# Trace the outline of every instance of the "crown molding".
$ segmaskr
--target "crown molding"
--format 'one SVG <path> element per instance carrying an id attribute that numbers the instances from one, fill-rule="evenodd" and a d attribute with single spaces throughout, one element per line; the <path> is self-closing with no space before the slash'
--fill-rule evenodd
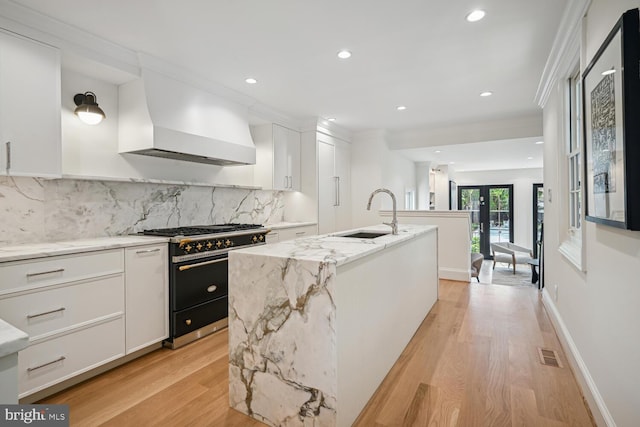
<path id="1" fill-rule="evenodd" d="M 24 36 L 59 48 L 62 52 L 64 62 L 64 53 L 68 52 L 128 73 L 134 78 L 140 73 L 135 52 L 122 46 L 103 39 L 26 7 L 7 0 L 0 0 L 0 27 Z"/>
<path id="2" fill-rule="evenodd" d="M 581 33 L 581 23 L 583 18 L 586 14 L 592 0 L 570 0 L 563 14 L 560 25 L 542 74 L 535 97 L 535 101 L 542 109 L 546 103 L 550 94 L 561 75 L 567 72 L 568 67 L 573 63 L 566 58 L 571 58 L 571 61 L 575 61 L 576 51 L 579 56 Z"/>

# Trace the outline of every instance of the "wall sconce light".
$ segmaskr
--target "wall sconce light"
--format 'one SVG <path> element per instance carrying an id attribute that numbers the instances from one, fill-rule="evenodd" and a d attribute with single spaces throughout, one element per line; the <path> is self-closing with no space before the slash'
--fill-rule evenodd
<path id="1" fill-rule="evenodd" d="M 73 99 L 77 107 L 73 113 L 78 116 L 80 120 L 89 125 L 95 125 L 100 123 L 106 116 L 103 110 L 98 105 L 96 101 L 96 95 L 92 92 L 86 92 L 83 94 L 76 94 Z"/>

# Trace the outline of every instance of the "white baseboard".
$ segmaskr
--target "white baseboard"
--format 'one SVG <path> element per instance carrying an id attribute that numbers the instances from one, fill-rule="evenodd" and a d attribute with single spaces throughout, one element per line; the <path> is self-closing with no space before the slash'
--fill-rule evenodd
<path id="1" fill-rule="evenodd" d="M 598 426 L 616 427 L 616 424 L 605 403 L 578 349 L 560 315 L 550 294 L 545 287 L 542 293 L 544 304 L 560 341 L 565 351 L 568 361 L 579 384 L 582 390 L 583 395 L 589 406 L 595 421 Z"/>
<path id="2" fill-rule="evenodd" d="M 445 279 L 457 281 L 464 281 L 468 282 L 471 280 L 470 271 L 467 269 L 457 269 L 440 267 L 438 270 L 440 279 Z"/>

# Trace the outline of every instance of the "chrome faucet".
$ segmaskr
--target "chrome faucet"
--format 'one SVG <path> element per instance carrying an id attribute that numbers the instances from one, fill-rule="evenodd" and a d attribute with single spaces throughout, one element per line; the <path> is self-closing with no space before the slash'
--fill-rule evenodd
<path id="1" fill-rule="evenodd" d="M 398 234 L 397 210 L 396 207 L 396 198 L 394 194 L 389 190 L 384 188 L 380 188 L 371 193 L 367 205 L 367 210 L 371 210 L 371 206 L 373 198 L 376 194 L 381 193 L 386 193 L 390 195 L 392 199 L 393 209 L 393 217 L 391 223 L 383 223 L 391 227 L 393 236 Z"/>

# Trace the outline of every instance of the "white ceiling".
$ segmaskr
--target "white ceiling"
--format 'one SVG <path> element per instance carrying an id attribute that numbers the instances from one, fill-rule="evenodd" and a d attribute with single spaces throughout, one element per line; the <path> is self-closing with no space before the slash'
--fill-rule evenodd
<path id="1" fill-rule="evenodd" d="M 336 123 L 352 131 L 383 129 L 391 132 L 536 114 L 541 114 L 534 102 L 536 89 L 567 0 L 409 0 L 395 1 L 369 0 L 327 0 L 320 2 L 297 0 L 107 0 L 13 0 L 20 4 L 134 51 L 147 53 L 183 67 L 199 75 L 246 95 L 295 119 L 336 117 Z M 467 23 L 464 15 L 476 8 L 486 9 L 487 17 L 476 23 Z M 335 54 L 343 47 L 354 52 L 351 59 L 339 60 Z M 259 80 L 257 85 L 247 85 L 243 79 L 250 76 Z M 487 89 L 495 95 L 483 99 L 478 95 Z M 406 111 L 396 111 L 397 105 L 407 105 Z"/>
<path id="2" fill-rule="evenodd" d="M 440 165 L 448 166 L 459 172 L 494 170 L 539 168 L 543 168 L 543 144 L 535 144 L 542 141 L 542 138 L 521 138 L 505 140 L 438 146 L 434 146 L 412 149 L 398 150 L 404 156 L 415 161 L 431 161 L 430 167 L 434 168 Z"/>

